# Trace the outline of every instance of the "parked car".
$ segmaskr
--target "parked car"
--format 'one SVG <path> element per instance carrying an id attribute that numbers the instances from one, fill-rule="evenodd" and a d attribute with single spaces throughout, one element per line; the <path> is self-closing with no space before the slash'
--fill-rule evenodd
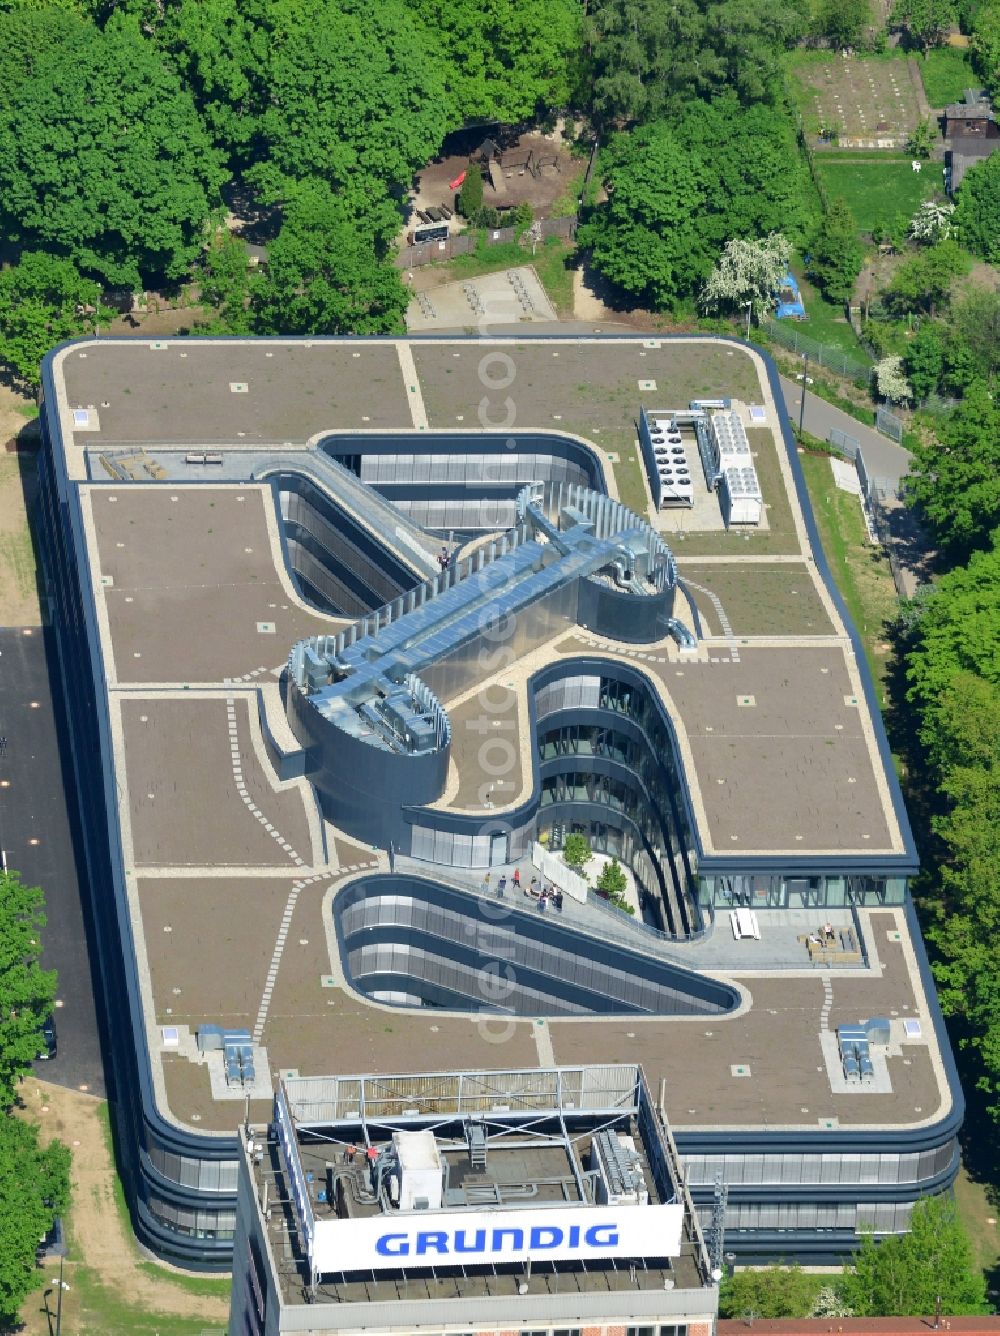
<path id="1" fill-rule="evenodd" d="M 42 1046 L 37 1055 L 38 1060 L 45 1060 L 54 1059 L 57 1054 L 57 1040 L 54 1016 L 50 1015 L 42 1024 L 40 1031 Z"/>

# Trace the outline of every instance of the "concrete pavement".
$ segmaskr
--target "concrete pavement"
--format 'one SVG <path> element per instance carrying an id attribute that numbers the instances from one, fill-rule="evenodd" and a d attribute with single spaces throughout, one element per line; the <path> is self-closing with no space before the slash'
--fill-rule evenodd
<path id="1" fill-rule="evenodd" d="M 911 457 L 908 451 L 857 420 L 849 414 L 820 398 L 807 387 L 804 420 L 804 431 L 825 442 L 832 427 L 861 442 L 865 463 L 871 478 L 888 479 L 895 484 L 908 473 Z M 794 425 L 798 426 L 803 385 L 782 375 L 780 381 L 789 415 Z"/>

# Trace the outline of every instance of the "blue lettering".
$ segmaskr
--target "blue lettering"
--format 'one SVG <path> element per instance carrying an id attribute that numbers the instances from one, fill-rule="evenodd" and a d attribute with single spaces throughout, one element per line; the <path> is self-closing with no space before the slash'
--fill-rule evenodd
<path id="1" fill-rule="evenodd" d="M 530 1247 L 532 1251 L 539 1249 L 545 1250 L 558 1247 L 563 1241 L 563 1230 L 556 1227 L 543 1226 L 532 1228 L 530 1232 Z"/>
<path id="2" fill-rule="evenodd" d="M 376 1242 L 376 1252 L 383 1256 L 406 1256 L 409 1252 L 409 1243 L 406 1235 L 397 1233 L 380 1236 Z"/>
<path id="3" fill-rule="evenodd" d="M 585 1242 L 587 1246 L 596 1248 L 607 1246 L 617 1245 L 619 1241 L 618 1229 L 612 1225 L 594 1225 L 587 1229 L 585 1236 Z"/>
<path id="4" fill-rule="evenodd" d="M 416 1255 L 423 1255 L 431 1251 L 441 1254 L 448 1254 L 448 1235 L 443 1231 L 422 1231 L 416 1235 Z"/>
<path id="5" fill-rule="evenodd" d="M 575 1224 L 570 1227 L 567 1242 L 571 1248 L 578 1248 L 580 1243 L 580 1226 Z"/>
<path id="6" fill-rule="evenodd" d="M 454 1241 L 454 1252 L 459 1253 L 481 1253 L 486 1251 L 486 1230 L 476 1230 L 473 1236 L 473 1242 L 470 1244 L 466 1242 L 467 1230 L 456 1230 Z"/>
<path id="7" fill-rule="evenodd" d="M 511 1252 L 518 1252 L 523 1251 L 524 1245 L 524 1234 L 522 1229 L 514 1228 L 499 1228 L 492 1231 L 492 1252 L 496 1253 L 504 1251 L 503 1241 L 505 1237 L 511 1238 Z"/>

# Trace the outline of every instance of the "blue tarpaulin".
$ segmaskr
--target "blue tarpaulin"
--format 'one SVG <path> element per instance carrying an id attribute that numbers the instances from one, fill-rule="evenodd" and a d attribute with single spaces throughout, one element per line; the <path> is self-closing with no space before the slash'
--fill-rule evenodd
<path id="1" fill-rule="evenodd" d="M 782 281 L 776 295 L 776 319 L 789 318 L 804 319 L 806 315 L 797 282 L 794 276 L 789 272 Z"/>

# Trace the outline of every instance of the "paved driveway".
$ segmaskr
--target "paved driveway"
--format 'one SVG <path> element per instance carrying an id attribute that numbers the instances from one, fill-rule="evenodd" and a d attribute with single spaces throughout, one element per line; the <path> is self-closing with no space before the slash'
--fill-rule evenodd
<path id="1" fill-rule="evenodd" d="M 807 390 L 803 429 L 820 440 L 827 441 L 832 427 L 860 441 L 866 466 L 871 477 L 887 479 L 896 484 L 908 472 L 911 457 L 908 451 L 840 409 Z M 799 420 L 802 385 L 781 375 L 781 386 L 791 420 L 797 427 Z"/>
<path id="2" fill-rule="evenodd" d="M 104 1094 L 104 1079 L 88 949 L 67 802 L 68 770 L 64 776 L 59 744 L 66 741 L 57 729 L 50 689 L 46 634 L 39 628 L 0 628 L 0 737 L 7 739 L 0 751 L 0 838 L 9 869 L 19 871 L 25 884 L 41 886 L 45 892 L 48 923 L 44 933 L 43 966 L 58 970 L 56 1023 L 58 1055 L 54 1060 L 35 1064 L 40 1075 L 58 1084 Z"/>

